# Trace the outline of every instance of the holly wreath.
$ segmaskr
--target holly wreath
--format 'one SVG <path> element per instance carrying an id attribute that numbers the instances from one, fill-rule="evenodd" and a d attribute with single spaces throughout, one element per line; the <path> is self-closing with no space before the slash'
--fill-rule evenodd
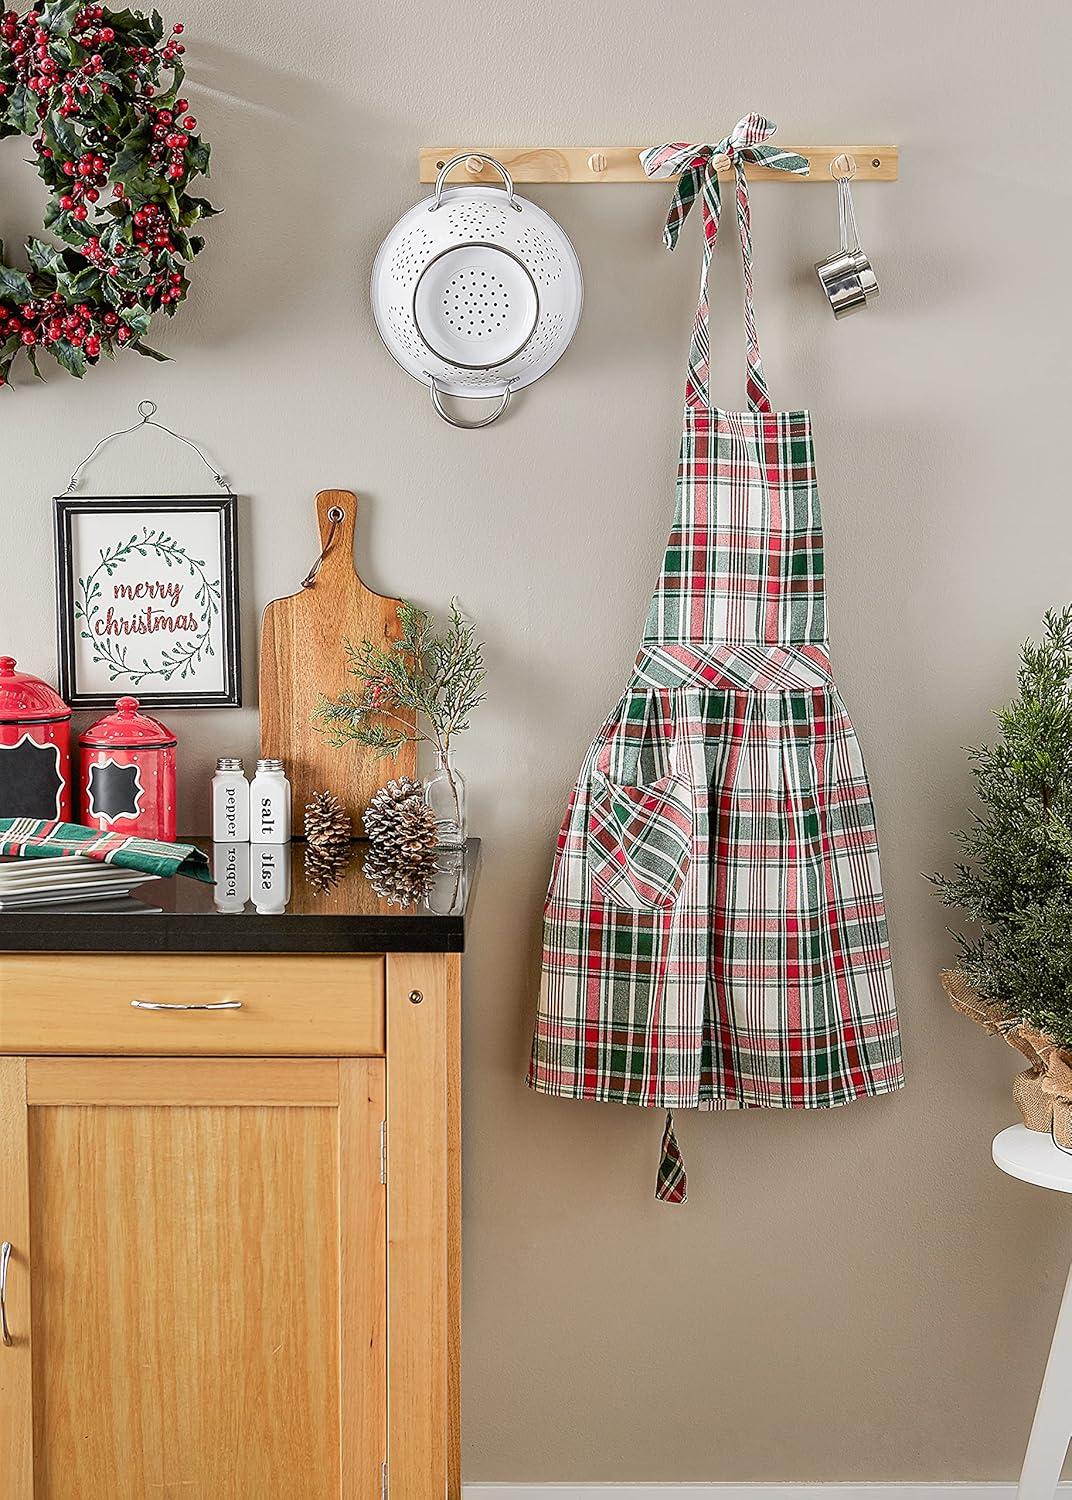
<path id="1" fill-rule="evenodd" d="M 39 355 L 45 352 L 79 379 L 102 358 L 127 347 L 156 359 L 166 358 L 144 341 L 156 312 L 172 316 L 188 292 L 187 267 L 204 243 L 190 228 L 216 211 L 207 200 L 189 194 L 191 180 L 208 172 L 210 151 L 183 96 L 183 25 L 177 22 L 166 35 L 161 15 L 68 0 L 50 0 L 20 15 L 12 10 L 0 13 L 0 136 L 31 136 L 37 171 L 50 193 L 43 226 L 60 244 L 31 236 L 26 242 L 27 271 L 7 264 L 0 242 L 0 385 L 7 385 L 13 363 L 23 354 L 40 378 Z"/>

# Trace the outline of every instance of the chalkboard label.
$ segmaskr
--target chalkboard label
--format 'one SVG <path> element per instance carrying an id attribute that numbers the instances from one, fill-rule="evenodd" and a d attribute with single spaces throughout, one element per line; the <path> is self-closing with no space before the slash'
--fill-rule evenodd
<path id="1" fill-rule="evenodd" d="M 88 783 L 88 815 L 90 819 L 109 824 L 121 819 L 138 817 L 138 804 L 143 793 L 139 769 L 136 765 L 120 765 L 110 760 L 90 765 Z"/>
<path id="2" fill-rule="evenodd" d="M 15 745 L 0 745 L 0 817 L 30 817 L 54 820 L 59 818 L 65 781 L 60 771 L 60 748 L 54 744 L 41 745 L 25 734 Z"/>

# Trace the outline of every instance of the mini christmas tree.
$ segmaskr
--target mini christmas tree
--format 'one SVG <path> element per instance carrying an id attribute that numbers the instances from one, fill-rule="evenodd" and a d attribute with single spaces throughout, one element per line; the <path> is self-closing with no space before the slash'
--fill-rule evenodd
<path id="1" fill-rule="evenodd" d="M 1024 1021 L 1063 1048 L 1072 1048 L 1072 608 L 1046 614 L 1043 640 L 1022 646 L 1017 698 L 997 712 L 1000 736 L 993 745 L 968 749 L 980 805 L 968 829 L 956 835 L 964 857 L 952 878 L 932 876 L 945 904 L 962 908 L 976 933 L 970 938 L 957 934 L 961 969 L 979 995 L 1004 1006 L 1009 1017 Z"/>

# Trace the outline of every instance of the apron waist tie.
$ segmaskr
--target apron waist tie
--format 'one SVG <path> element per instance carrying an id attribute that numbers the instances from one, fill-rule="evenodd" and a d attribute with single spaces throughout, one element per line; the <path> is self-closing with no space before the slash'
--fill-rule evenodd
<path id="1" fill-rule="evenodd" d="M 681 1152 L 675 1135 L 672 1112 L 667 1110 L 661 1148 L 661 1154 L 655 1196 L 658 1200 L 674 1204 L 687 1202 L 687 1177 Z"/>

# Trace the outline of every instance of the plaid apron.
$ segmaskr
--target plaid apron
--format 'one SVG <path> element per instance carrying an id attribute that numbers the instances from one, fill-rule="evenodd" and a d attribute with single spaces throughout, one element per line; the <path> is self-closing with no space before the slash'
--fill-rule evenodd
<path id="1" fill-rule="evenodd" d="M 830 672 L 824 599 L 822 537 L 809 414 L 770 410 L 753 314 L 750 215 L 744 161 L 793 172 L 808 171 L 804 159 L 761 144 L 775 127 L 751 114 L 718 147 L 662 146 L 643 153 L 649 175 L 681 174 L 664 235 L 671 249 L 697 195 L 704 206 L 704 266 L 690 354 L 674 523 L 631 680 L 585 756 L 561 829 L 545 909 L 543 972 L 528 1082 L 545 1093 L 667 1109 L 656 1197 L 684 1202 L 687 1182 L 671 1119 L 673 1108 L 826 1107 L 900 1088 L 903 1080 L 873 806 L 860 747 Z M 725 412 L 710 403 L 707 283 L 721 209 L 717 167 L 732 163 L 744 278 L 748 411 Z"/>

